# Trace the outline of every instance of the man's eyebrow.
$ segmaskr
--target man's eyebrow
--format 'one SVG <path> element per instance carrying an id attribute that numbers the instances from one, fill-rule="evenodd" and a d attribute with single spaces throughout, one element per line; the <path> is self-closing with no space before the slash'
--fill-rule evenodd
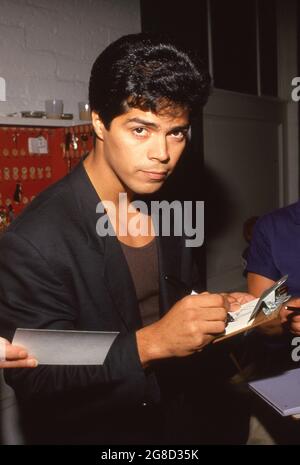
<path id="1" fill-rule="evenodd" d="M 135 117 L 127 120 L 126 119 L 126 124 L 129 123 L 136 123 L 140 124 L 157 129 L 160 127 L 155 123 L 143 119 L 141 118 Z M 188 130 L 190 126 L 190 125 L 188 122 L 187 124 L 174 126 L 175 127 L 170 128 L 168 132 L 176 131 L 181 130 Z"/>
<path id="2" fill-rule="evenodd" d="M 169 130 L 170 132 L 175 131 L 185 131 L 189 130 L 190 126 L 190 124 L 186 124 L 184 125 L 178 125 L 174 127 L 173 127 Z"/>
<path id="3" fill-rule="evenodd" d="M 156 128 L 160 127 L 155 123 L 142 119 L 142 118 L 135 117 L 133 118 L 128 118 L 130 119 L 126 120 L 126 124 L 129 123 L 136 123 L 151 127 Z"/>

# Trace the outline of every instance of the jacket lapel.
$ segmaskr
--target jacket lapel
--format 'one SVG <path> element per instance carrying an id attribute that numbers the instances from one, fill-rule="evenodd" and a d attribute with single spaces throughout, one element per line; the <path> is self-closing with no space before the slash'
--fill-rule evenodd
<path id="1" fill-rule="evenodd" d="M 158 245 L 159 278 L 160 296 L 160 311 L 161 315 L 167 312 L 176 301 L 183 297 L 182 289 L 172 285 L 165 278 L 165 276 L 171 276 L 181 281 L 181 238 L 173 236 L 159 236 L 157 241 Z"/>
<path id="2" fill-rule="evenodd" d="M 142 327 L 142 323 L 135 290 L 132 278 L 124 255 L 118 240 L 115 236 L 106 236 L 105 241 L 104 264 L 104 279 L 116 308 L 120 314 L 126 327 L 130 330 L 134 329 L 135 330 Z"/>
<path id="3" fill-rule="evenodd" d="M 97 222 L 104 213 L 97 213 L 96 208 L 100 201 L 100 199 L 91 182 L 81 162 L 72 172 L 69 178 L 75 198 L 80 211 L 80 223 L 84 225 L 88 246 L 94 250 L 99 255 L 99 259 L 104 266 L 98 268 L 103 270 L 103 278 L 112 300 L 125 325 L 128 330 L 137 329 L 142 326 L 135 289 L 128 266 L 120 245 L 115 236 L 110 236 L 100 237 L 97 233 L 96 228 Z"/>

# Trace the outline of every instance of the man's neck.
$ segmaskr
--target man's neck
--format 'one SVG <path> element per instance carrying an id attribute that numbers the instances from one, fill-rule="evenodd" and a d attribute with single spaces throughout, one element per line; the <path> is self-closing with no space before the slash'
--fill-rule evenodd
<path id="1" fill-rule="evenodd" d="M 106 164 L 101 161 L 104 159 L 92 150 L 83 162 L 84 167 L 91 182 L 99 197 L 106 208 L 109 203 L 113 203 L 116 214 L 112 216 L 110 213 L 109 208 L 107 208 L 107 213 L 114 228 L 118 239 L 128 245 L 135 247 L 140 247 L 150 242 L 154 236 L 151 215 L 143 215 L 142 213 L 132 211 L 128 213 L 128 205 L 132 202 L 134 195 L 132 191 L 128 192 L 117 178 L 113 176 L 109 168 Z M 128 230 L 128 222 L 137 215 L 145 221 L 147 222 L 149 234 L 145 235 L 132 236 Z M 123 220 L 123 216 L 118 214 L 126 209 L 125 222 Z M 119 235 L 120 228 L 128 233 Z M 124 196 L 120 195 L 120 194 L 127 194 Z"/>

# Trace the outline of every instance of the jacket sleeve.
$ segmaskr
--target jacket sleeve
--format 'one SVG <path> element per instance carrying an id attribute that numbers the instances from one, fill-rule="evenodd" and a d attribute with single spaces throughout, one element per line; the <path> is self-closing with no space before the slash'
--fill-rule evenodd
<path id="1" fill-rule="evenodd" d="M 30 328 L 63 329 L 73 330 L 77 314 L 73 298 L 67 291 L 47 262 L 33 244 L 24 239 L 13 232 L 8 232 L 0 239 L 0 321 L 1 335 L 11 340 L 17 327 Z M 124 334 L 119 334 L 115 340 L 102 366 L 40 366 L 34 369 L 14 369 L 6 370 L 5 377 L 9 385 L 14 388 L 18 397 L 32 400 L 47 396 L 66 394 L 83 391 L 98 391 L 97 401 L 107 407 L 111 405 L 130 405 L 140 403 L 145 400 L 145 393 L 149 391 L 149 378 L 154 377 L 144 372 L 138 356 L 135 332 Z"/>

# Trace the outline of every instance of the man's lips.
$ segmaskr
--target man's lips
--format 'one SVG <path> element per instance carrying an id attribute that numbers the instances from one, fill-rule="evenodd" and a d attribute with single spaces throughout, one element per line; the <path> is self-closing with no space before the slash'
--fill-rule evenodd
<path id="1" fill-rule="evenodd" d="M 142 170 L 143 173 L 145 173 L 145 175 L 151 179 L 155 180 L 159 180 L 164 179 L 167 175 L 168 171 L 158 171 Z"/>

